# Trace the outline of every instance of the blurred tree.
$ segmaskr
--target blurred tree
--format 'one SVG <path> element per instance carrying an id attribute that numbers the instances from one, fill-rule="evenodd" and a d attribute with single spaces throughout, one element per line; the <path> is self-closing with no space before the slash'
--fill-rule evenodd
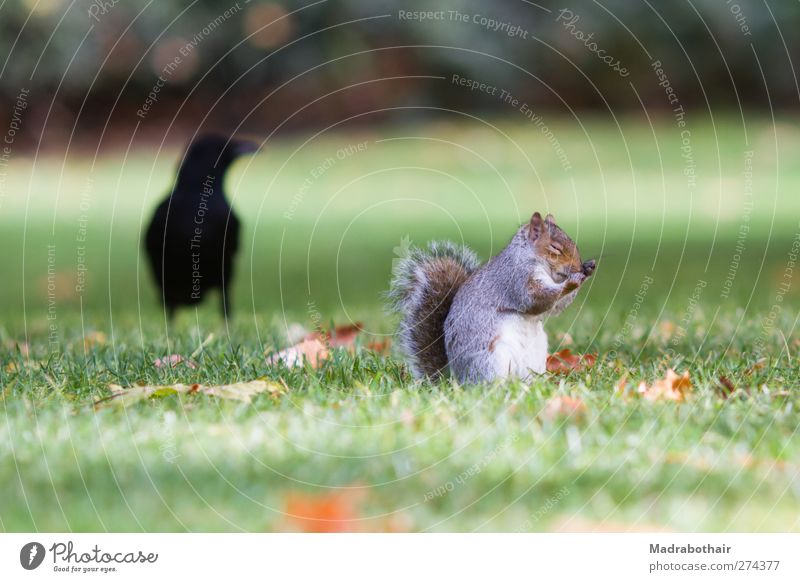
<path id="1" fill-rule="evenodd" d="M 798 39 L 790 32 L 800 25 L 800 3 L 759 0 L 681 0 L 672 3 L 647 0 L 573 0 L 565 5 L 548 0 L 440 0 L 434 3 L 420 0 L 219 1 L 195 0 L 187 4 L 144 0 L 8 0 L 0 5 L 0 86 L 5 114 L 21 87 L 30 89 L 35 119 L 56 115 L 72 125 L 82 107 L 93 115 L 80 115 L 78 130 L 98 130 L 113 115 L 117 123 L 157 127 L 177 114 L 206 117 L 218 123 L 276 128 L 302 105 L 328 93 L 355 84 L 292 118 L 285 128 L 322 123 L 367 110 L 415 105 L 506 110 L 497 97 L 468 91 L 449 82 L 418 78 L 427 75 L 450 77 L 454 73 L 506 89 L 536 107 L 638 109 L 634 88 L 649 107 L 669 107 L 650 64 L 660 60 L 684 107 L 796 107 L 800 94 L 794 64 L 798 59 Z M 435 19 L 402 18 L 399 11 L 439 11 Z M 156 86 L 159 93 L 145 117 L 136 115 Z M 624 77 L 606 62 L 611 58 L 628 72 Z M 384 77 L 408 77 L 382 83 L 369 81 Z"/>

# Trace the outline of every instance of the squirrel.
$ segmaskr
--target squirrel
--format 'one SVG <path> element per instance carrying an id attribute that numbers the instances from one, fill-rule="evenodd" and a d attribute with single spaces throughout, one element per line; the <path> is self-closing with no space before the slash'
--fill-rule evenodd
<path id="1" fill-rule="evenodd" d="M 521 226 L 505 249 L 481 266 L 475 253 L 466 247 L 449 242 L 430 242 L 426 249 L 410 248 L 408 255 L 396 263 L 388 296 L 392 307 L 401 317 L 398 333 L 400 349 L 408 361 L 415 378 L 439 379 L 450 371 L 460 383 L 488 382 L 511 377 L 525 379 L 545 372 L 548 352 L 547 337 L 543 327 L 543 317 L 559 313 L 572 303 L 582 284 L 596 269 L 596 260 L 582 261 L 576 245 L 548 213 L 545 219 L 536 211 L 528 223 Z"/>

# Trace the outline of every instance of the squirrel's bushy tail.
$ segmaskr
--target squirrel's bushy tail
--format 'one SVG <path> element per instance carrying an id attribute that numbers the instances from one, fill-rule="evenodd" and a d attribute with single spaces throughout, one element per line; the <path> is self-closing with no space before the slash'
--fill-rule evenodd
<path id="1" fill-rule="evenodd" d="M 395 310 L 400 313 L 402 318 L 398 332 L 400 348 L 408 359 L 414 376 L 418 378 L 426 376 L 436 380 L 447 368 L 447 356 L 445 347 L 444 324 L 457 291 L 479 264 L 475 253 L 465 247 L 448 242 L 430 242 L 426 249 L 410 248 L 407 256 L 399 260 L 394 269 L 389 296 Z"/>

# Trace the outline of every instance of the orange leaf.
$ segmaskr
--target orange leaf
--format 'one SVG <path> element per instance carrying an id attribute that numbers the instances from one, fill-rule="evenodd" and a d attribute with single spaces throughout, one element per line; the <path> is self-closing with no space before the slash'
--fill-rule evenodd
<path id="1" fill-rule="evenodd" d="M 749 376 L 764 369 L 766 365 L 767 359 L 765 358 L 760 358 L 751 366 L 745 371 L 745 376 Z"/>
<path id="2" fill-rule="evenodd" d="M 567 374 L 573 371 L 582 371 L 592 367 L 596 363 L 596 354 L 587 354 L 581 355 L 572 353 L 570 349 L 564 349 L 547 357 L 547 371 L 553 373 L 558 373 Z"/>
<path id="3" fill-rule="evenodd" d="M 318 340 L 322 342 L 330 348 L 344 348 L 351 352 L 355 352 L 356 342 L 358 337 L 363 331 L 363 325 L 360 321 L 354 323 L 335 326 L 332 330 L 321 330 L 310 333 L 305 336 L 304 340 Z M 367 343 L 365 347 L 369 350 L 381 353 L 388 353 L 391 346 L 391 339 L 388 338 L 384 340 L 373 340 Z"/>
<path id="4" fill-rule="evenodd" d="M 7 340 L 3 342 L 2 348 L 9 351 L 14 352 L 19 351 L 20 355 L 24 357 L 28 357 L 30 352 L 28 343 L 23 341 L 21 342 L 14 340 Z"/>
<path id="5" fill-rule="evenodd" d="M 336 326 L 331 330 L 320 330 L 307 334 L 304 339 L 309 340 L 317 339 L 327 344 L 331 347 L 339 347 L 354 348 L 356 340 L 362 329 L 362 325 L 359 321 L 355 323 Z"/>
<path id="6" fill-rule="evenodd" d="M 98 331 L 91 331 L 86 333 L 84 337 L 84 348 L 88 350 L 95 346 L 105 344 L 107 341 L 107 337 L 105 333 Z"/>
<path id="7" fill-rule="evenodd" d="M 282 362 L 288 367 L 302 366 L 305 361 L 313 368 L 318 368 L 322 361 L 328 358 L 330 353 L 321 340 L 317 339 L 307 339 L 303 341 L 268 357 L 267 362 L 271 364 Z"/>
<path id="8" fill-rule="evenodd" d="M 561 417 L 570 418 L 574 418 L 578 420 L 582 419 L 587 409 L 586 405 L 581 399 L 568 396 L 557 396 L 550 399 L 545 407 L 544 414 L 545 418 L 549 420 L 554 420 Z"/>
<path id="9" fill-rule="evenodd" d="M 351 491 L 311 494 L 295 492 L 287 496 L 284 510 L 288 523 L 289 529 L 310 533 L 332 533 L 353 531 L 357 529 L 359 521 L 358 503 L 360 495 Z"/>
<path id="10" fill-rule="evenodd" d="M 363 328 L 362 324 L 359 321 L 353 324 L 336 326 L 332 331 L 327 332 L 328 339 L 331 347 L 339 347 L 354 348 L 356 340 Z"/>
<path id="11" fill-rule="evenodd" d="M 376 352 L 380 354 L 386 354 L 390 351 L 392 343 L 391 338 L 387 338 L 383 340 L 377 340 L 369 342 L 366 346 L 368 350 Z"/>
<path id="12" fill-rule="evenodd" d="M 666 377 L 658 380 L 649 387 L 645 382 L 641 382 L 638 388 L 638 393 L 650 401 L 667 400 L 681 402 L 685 400 L 692 387 L 688 370 L 680 376 L 671 369 L 667 371 Z"/>

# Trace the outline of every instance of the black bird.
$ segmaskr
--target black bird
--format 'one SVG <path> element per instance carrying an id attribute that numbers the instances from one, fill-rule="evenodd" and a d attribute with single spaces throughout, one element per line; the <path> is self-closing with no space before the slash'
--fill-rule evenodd
<path id="1" fill-rule="evenodd" d="M 156 209 L 145 236 L 145 248 L 170 321 L 177 307 L 199 303 L 208 291 L 218 287 L 221 291 L 223 317 L 230 316 L 230 298 L 228 290 L 233 275 L 232 268 L 239 241 L 240 222 L 225 197 L 223 184 L 226 171 L 237 156 L 255 152 L 259 147 L 254 143 L 212 135 L 204 135 L 193 141 L 184 155 L 173 191 Z"/>

